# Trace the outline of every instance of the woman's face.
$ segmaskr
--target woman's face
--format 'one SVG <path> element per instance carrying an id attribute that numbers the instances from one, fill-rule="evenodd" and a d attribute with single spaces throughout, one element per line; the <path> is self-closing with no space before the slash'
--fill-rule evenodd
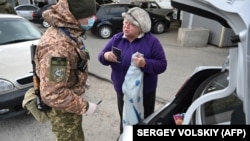
<path id="1" fill-rule="evenodd" d="M 126 37 L 131 38 L 137 38 L 138 34 L 139 36 L 141 32 L 140 27 L 139 27 L 135 25 L 131 22 L 127 21 L 129 20 L 124 19 L 123 24 L 123 32 Z"/>

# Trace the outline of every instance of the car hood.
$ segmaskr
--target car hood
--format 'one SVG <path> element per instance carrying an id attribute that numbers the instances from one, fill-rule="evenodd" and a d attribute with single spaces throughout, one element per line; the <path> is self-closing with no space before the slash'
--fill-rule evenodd
<path id="1" fill-rule="evenodd" d="M 9 80 L 10 81 L 16 85 L 18 88 L 20 84 L 16 84 L 16 80 L 22 78 L 33 75 L 32 74 L 32 66 L 31 61 L 30 46 L 33 44 L 37 44 L 38 42 L 38 40 L 32 40 L 34 41 L 30 41 L 19 43 L 17 43 L 5 45 L 1 45 L 0 50 L 1 61 L 0 62 L 0 77 L 3 79 Z"/>

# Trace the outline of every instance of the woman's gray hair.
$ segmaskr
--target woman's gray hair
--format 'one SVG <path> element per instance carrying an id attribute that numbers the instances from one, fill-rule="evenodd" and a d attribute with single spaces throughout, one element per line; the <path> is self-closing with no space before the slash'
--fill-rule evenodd
<path id="1" fill-rule="evenodd" d="M 149 32 L 151 29 L 151 20 L 149 15 L 148 12 L 143 9 L 142 9 L 138 7 L 135 7 L 130 9 L 126 12 L 123 12 L 122 14 L 123 18 L 127 20 L 137 26 L 140 27 L 143 33 Z"/>

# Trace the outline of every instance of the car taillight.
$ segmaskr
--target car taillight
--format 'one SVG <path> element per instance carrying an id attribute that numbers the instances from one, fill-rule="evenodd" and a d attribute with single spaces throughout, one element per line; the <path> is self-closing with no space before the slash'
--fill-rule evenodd
<path id="1" fill-rule="evenodd" d="M 35 12 L 33 10 L 32 15 L 33 18 L 35 16 Z"/>

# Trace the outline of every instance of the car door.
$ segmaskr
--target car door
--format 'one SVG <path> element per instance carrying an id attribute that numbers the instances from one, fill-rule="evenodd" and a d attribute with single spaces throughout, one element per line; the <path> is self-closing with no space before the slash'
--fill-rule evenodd
<path id="1" fill-rule="evenodd" d="M 123 24 L 123 20 L 122 13 L 127 11 L 127 7 L 123 6 L 111 6 L 109 10 L 108 19 L 111 19 L 109 20 L 112 24 L 112 26 L 115 31 L 121 31 L 122 29 Z"/>

